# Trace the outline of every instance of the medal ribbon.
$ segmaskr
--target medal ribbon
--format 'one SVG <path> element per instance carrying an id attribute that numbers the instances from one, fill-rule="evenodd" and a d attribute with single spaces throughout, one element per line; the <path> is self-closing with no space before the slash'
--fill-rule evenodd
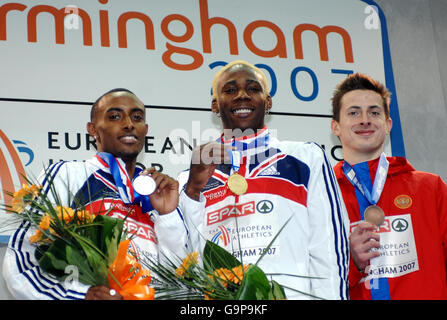
<path id="1" fill-rule="evenodd" d="M 342 167 L 346 177 L 351 183 L 355 187 L 361 192 L 371 205 L 376 205 L 378 201 L 383 190 L 387 175 L 389 166 L 389 163 L 384 153 L 382 153 L 379 162 L 377 170 L 375 176 L 374 183 L 372 187 L 372 192 L 368 189 L 367 184 L 361 178 L 357 176 L 354 169 L 350 164 L 345 161 Z M 363 212 L 362 214 L 362 220 L 363 218 Z"/>
<path id="2" fill-rule="evenodd" d="M 241 155 L 243 151 L 254 149 L 260 147 L 264 147 L 268 145 L 270 137 L 269 133 L 261 136 L 248 143 L 234 139 L 232 141 L 232 146 L 236 148 L 236 150 L 228 151 L 231 160 L 232 166 L 232 172 L 238 172 L 240 168 L 241 162 Z M 218 142 L 223 143 L 223 133 Z"/>
<path id="3" fill-rule="evenodd" d="M 154 209 L 153 208 L 150 202 L 149 197 L 141 195 L 133 189 L 132 183 L 125 169 L 125 165 L 123 161 L 119 158 L 115 158 L 112 154 L 104 152 L 100 152 L 96 154 L 108 165 L 116 186 L 121 199 L 126 205 L 130 205 L 134 204 L 142 206 L 142 212 L 148 212 Z M 138 176 L 142 169 L 137 167 L 135 169 L 134 177 Z"/>
<path id="4" fill-rule="evenodd" d="M 356 165 L 357 174 L 353 175 L 356 177 L 362 182 L 363 189 L 356 187 L 355 192 L 356 197 L 359 207 L 362 221 L 364 218 L 364 212 L 371 203 L 365 194 L 362 190 L 367 189 L 373 190 L 372 195 L 369 193 L 372 199 L 376 199 L 377 200 L 374 204 L 378 201 L 384 185 L 388 168 L 388 162 L 383 160 L 384 157 L 386 159 L 383 153 L 379 162 L 374 181 L 374 185 L 376 185 L 376 192 L 374 192 L 374 186 L 372 185 L 368 162 L 360 163 Z M 390 300 L 390 292 L 388 278 L 377 278 L 369 280 L 371 300 Z M 348 176 L 343 165 L 343 169 L 348 180 L 355 185 L 351 180 L 352 175 Z M 352 168 L 347 166 L 346 167 L 347 169 Z"/>

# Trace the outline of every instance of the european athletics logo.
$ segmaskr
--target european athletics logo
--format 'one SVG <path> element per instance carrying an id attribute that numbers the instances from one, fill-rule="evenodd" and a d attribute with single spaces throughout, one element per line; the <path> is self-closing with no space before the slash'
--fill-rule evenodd
<path id="1" fill-rule="evenodd" d="M 226 246 L 229 244 L 230 240 L 229 230 L 226 228 L 222 226 L 218 226 L 219 230 L 211 239 L 212 242 L 218 245 L 219 245 L 222 240 L 224 246 Z"/>

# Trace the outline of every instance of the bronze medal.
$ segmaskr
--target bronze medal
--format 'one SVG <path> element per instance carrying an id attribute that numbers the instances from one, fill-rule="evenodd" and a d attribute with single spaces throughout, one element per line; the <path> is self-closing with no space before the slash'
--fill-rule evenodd
<path id="1" fill-rule="evenodd" d="M 372 205 L 368 207 L 367 207 L 364 212 L 364 220 L 373 224 L 379 227 L 384 223 L 385 215 L 384 211 L 378 206 L 376 205 Z"/>
<path id="2" fill-rule="evenodd" d="M 239 174 L 237 173 L 233 173 L 228 179 L 228 186 L 231 191 L 236 195 L 240 195 L 244 194 L 247 190 L 248 186 L 248 184 L 245 178 Z"/>

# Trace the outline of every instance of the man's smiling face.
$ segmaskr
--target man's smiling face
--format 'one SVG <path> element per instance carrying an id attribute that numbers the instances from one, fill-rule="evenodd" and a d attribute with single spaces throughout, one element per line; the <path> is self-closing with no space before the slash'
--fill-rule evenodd
<path id="1" fill-rule="evenodd" d="M 339 137 L 342 143 L 345 158 L 359 158 L 360 155 L 369 159 L 373 159 L 379 156 L 383 150 L 383 145 L 386 137 L 390 132 L 392 125 L 392 120 L 386 116 L 383 99 L 379 94 L 371 90 L 354 90 L 345 94 L 342 98 L 340 104 L 341 105 L 340 112 L 339 121 L 332 120 L 331 126 L 333 133 Z"/>
<path id="2" fill-rule="evenodd" d="M 133 95 L 127 92 L 113 92 L 103 97 L 99 102 L 96 108 L 94 119 L 89 125 L 89 133 L 92 134 L 90 126 L 93 128 L 93 134 L 97 138 L 98 152 L 107 152 L 125 160 L 130 160 L 135 159 L 142 149 L 144 145 L 145 137 L 148 131 L 148 127 L 145 120 L 145 108 L 141 101 Z"/>
<path id="3" fill-rule="evenodd" d="M 266 86 L 261 76 L 254 70 L 244 65 L 236 65 L 225 71 L 219 78 L 216 86 L 217 92 L 217 97 L 215 107 L 215 111 L 220 113 L 223 126 L 224 129 L 251 129 L 255 131 L 264 127 L 264 119 L 266 110 L 271 108 L 271 98 L 266 91 Z"/>

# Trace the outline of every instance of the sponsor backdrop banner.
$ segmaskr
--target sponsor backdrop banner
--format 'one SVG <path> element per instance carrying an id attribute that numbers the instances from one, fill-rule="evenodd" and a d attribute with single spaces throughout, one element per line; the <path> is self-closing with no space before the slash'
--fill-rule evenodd
<path id="1" fill-rule="evenodd" d="M 337 83 L 352 72 L 364 72 L 385 83 L 393 93 L 391 113 L 395 125 L 386 148 L 387 154 L 404 155 L 404 150 L 389 50 L 385 18 L 373 1 L 347 0 L 281 1 L 247 0 L 176 0 L 158 1 L 136 0 L 121 1 L 115 0 L 17 0 L 17 2 L 0 1 L 0 67 L 2 71 L 0 90 L 0 163 L 1 183 L 0 202 L 10 203 L 3 190 L 14 191 L 20 187 L 23 173 L 32 178 L 37 176 L 44 166 L 59 160 L 84 160 L 95 154 L 95 143 L 86 133 L 91 104 L 102 94 L 112 88 L 123 87 L 132 90 L 146 105 L 149 130 L 144 149 L 138 160 L 143 166 L 154 166 L 175 178 L 181 170 L 188 168 L 193 147 L 217 138 L 221 131 L 220 121 L 211 112 L 211 82 L 214 74 L 222 65 L 237 59 L 247 60 L 261 68 L 267 74 L 273 99 L 273 107 L 266 123 L 274 135 L 283 140 L 315 141 L 324 147 L 334 164 L 342 158 L 341 146 L 330 130 L 331 96 Z M 5 242 L 13 227 L 7 215 L 0 211 L 0 239 Z"/>

